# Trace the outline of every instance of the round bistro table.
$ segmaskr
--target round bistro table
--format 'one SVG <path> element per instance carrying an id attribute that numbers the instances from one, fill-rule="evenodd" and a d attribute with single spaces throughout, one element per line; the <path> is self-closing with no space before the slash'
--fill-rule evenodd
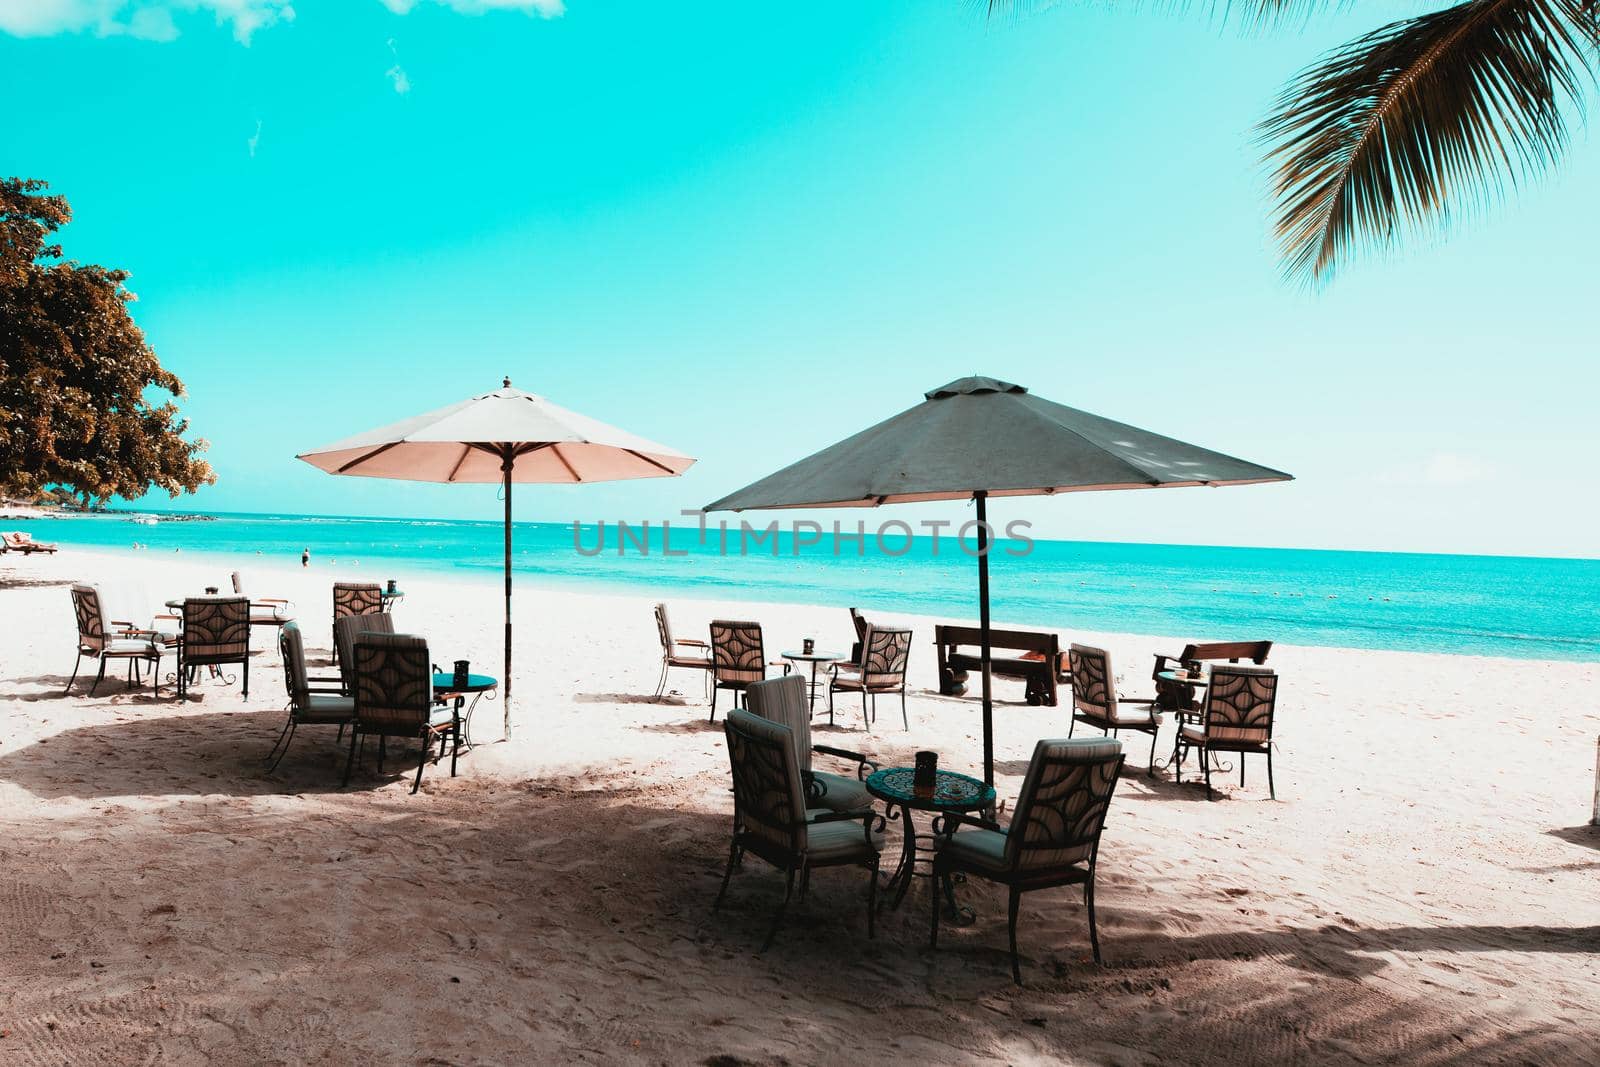
<path id="1" fill-rule="evenodd" d="M 1171 756 L 1165 765 L 1157 763 L 1156 769 L 1176 768 L 1182 731 L 1185 726 L 1200 721 L 1203 717 L 1203 702 L 1200 711 L 1176 710 L 1174 714 L 1177 729 L 1174 738 L 1174 748 Z M 1154 674 L 1157 680 L 1169 683 L 1188 686 L 1197 689 L 1204 689 L 1210 684 L 1206 676 L 1192 676 L 1187 671 L 1165 670 Z M 1210 757 L 1213 770 L 1222 771 L 1231 771 L 1232 764 L 1224 764 L 1211 753 Z"/>
<path id="2" fill-rule="evenodd" d="M 940 839 L 948 836 L 955 827 L 944 828 L 942 816 L 949 813 L 964 813 L 985 809 L 993 805 L 996 795 L 995 790 L 978 779 L 960 773 L 938 770 L 932 789 L 920 790 L 914 786 L 915 767 L 891 767 L 878 770 L 867 777 L 865 785 L 869 793 L 886 802 L 886 818 L 894 818 L 898 811 L 903 823 L 902 857 L 884 890 L 893 893 L 888 906 L 898 908 L 913 878 L 932 876 L 932 859 Z M 929 833 L 918 834 L 913 819 L 915 811 L 935 813 Z M 957 914 L 953 889 L 947 878 L 942 886 L 950 913 Z"/>
<path id="3" fill-rule="evenodd" d="M 463 743 L 471 748 L 471 722 L 472 714 L 483 695 L 498 688 L 498 680 L 491 676 L 480 674 L 469 674 L 467 684 L 463 686 L 455 684 L 454 672 L 436 672 L 432 677 L 434 696 L 439 699 L 453 699 L 458 712 L 462 709 L 468 696 L 472 697 L 471 705 L 466 707 L 465 713 L 462 717 Z"/>
<path id="4" fill-rule="evenodd" d="M 808 717 L 814 715 L 814 704 L 818 686 L 817 675 L 819 664 L 837 662 L 846 658 L 845 653 L 817 651 L 808 652 L 800 651 L 783 651 L 780 656 L 785 660 L 795 663 L 810 662 L 810 679 L 808 685 Z"/>

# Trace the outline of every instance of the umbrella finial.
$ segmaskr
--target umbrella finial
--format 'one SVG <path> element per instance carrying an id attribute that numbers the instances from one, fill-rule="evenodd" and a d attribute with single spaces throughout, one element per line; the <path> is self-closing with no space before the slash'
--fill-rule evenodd
<path id="1" fill-rule="evenodd" d="M 503 387 L 507 388 L 511 387 L 511 380 L 508 375 L 503 378 Z"/>

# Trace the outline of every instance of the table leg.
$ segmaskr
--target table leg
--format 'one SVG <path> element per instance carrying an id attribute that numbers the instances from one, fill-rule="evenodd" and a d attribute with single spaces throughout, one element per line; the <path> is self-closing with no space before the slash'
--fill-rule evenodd
<path id="1" fill-rule="evenodd" d="M 902 853 L 894 872 L 880 888 L 879 908 L 898 908 L 913 874 L 915 859 L 915 839 L 910 808 L 902 805 L 900 809 L 903 823 Z M 895 815 L 893 803 L 886 807 L 886 816 L 892 819 Z"/>
<path id="2" fill-rule="evenodd" d="M 810 683 L 808 687 L 808 719 L 814 716 L 814 706 L 817 684 L 817 671 L 818 663 L 814 659 L 811 664 L 811 676 Z"/>

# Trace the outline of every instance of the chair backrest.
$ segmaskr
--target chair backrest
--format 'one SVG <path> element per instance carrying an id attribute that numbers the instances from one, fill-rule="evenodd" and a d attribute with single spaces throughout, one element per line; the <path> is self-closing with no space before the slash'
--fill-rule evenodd
<path id="1" fill-rule="evenodd" d="M 86 650 L 100 651 L 105 644 L 104 622 L 98 590 L 92 585 L 78 583 L 70 586 L 77 627 L 79 647 Z"/>
<path id="2" fill-rule="evenodd" d="M 246 595 L 247 591 L 246 592 L 240 571 L 232 571 L 231 576 L 232 584 L 234 593 L 241 595 Z"/>
<path id="3" fill-rule="evenodd" d="M 735 797 L 736 826 L 746 832 L 748 842 L 758 854 L 767 853 L 769 857 L 798 853 L 807 847 L 804 792 L 793 733 L 788 727 L 736 708 L 729 713 L 724 722 Z"/>
<path id="4" fill-rule="evenodd" d="M 363 731 L 418 736 L 429 720 L 433 705 L 432 672 L 427 642 L 421 636 L 402 634 L 384 634 L 365 632 L 357 636 L 353 647 L 355 716 Z"/>
<path id="5" fill-rule="evenodd" d="M 906 629 L 892 629 L 869 626 L 863 642 L 863 653 L 859 664 L 864 682 L 868 687 L 879 686 L 898 687 L 904 684 L 913 631 Z"/>
<path id="6" fill-rule="evenodd" d="M 354 646 L 360 635 L 366 633 L 395 634 L 393 616 L 387 611 L 367 614 L 346 616 L 337 620 L 334 625 L 334 638 L 338 656 L 342 685 L 347 693 L 353 693 L 355 686 L 353 659 Z"/>
<path id="7" fill-rule="evenodd" d="M 333 618 L 335 622 L 341 618 L 353 615 L 373 614 L 382 610 L 382 587 L 376 583 L 336 582 L 333 587 Z"/>
<path id="8" fill-rule="evenodd" d="M 718 683 L 747 683 L 762 680 L 765 676 L 765 660 L 761 625 L 755 622 L 741 621 L 713 620 L 710 625 L 714 679 Z"/>
<path id="9" fill-rule="evenodd" d="M 1185 646 L 1180 659 L 1187 661 L 1227 660 L 1236 664 L 1242 659 L 1248 659 L 1258 666 L 1264 664 L 1272 646 L 1272 641 L 1241 641 L 1235 642 L 1192 643 Z"/>
<path id="10" fill-rule="evenodd" d="M 673 641 L 666 603 L 657 603 L 654 608 L 654 615 L 662 648 L 664 654 L 670 656 L 673 651 Z"/>
<path id="11" fill-rule="evenodd" d="M 1042 739 L 1036 745 L 1007 834 L 1005 857 L 1010 869 L 1034 871 L 1079 863 L 1092 859 L 1123 761 L 1121 741 L 1112 738 Z"/>
<path id="12" fill-rule="evenodd" d="M 1271 740 L 1278 678 L 1271 668 L 1226 664 L 1219 664 L 1211 669 L 1209 687 L 1206 694 L 1204 728 L 1207 737 L 1219 741 L 1264 744 Z"/>
<path id="13" fill-rule="evenodd" d="M 279 629 L 279 644 L 285 672 L 285 684 L 290 704 L 297 710 L 303 710 L 309 705 L 309 684 L 304 654 L 303 638 L 297 623 L 289 622 Z"/>
<path id="14" fill-rule="evenodd" d="M 1109 653 L 1102 649 L 1073 643 L 1069 648 L 1069 661 L 1072 680 L 1073 708 L 1107 719 L 1114 713 L 1117 698 Z"/>
<path id="15" fill-rule="evenodd" d="M 225 662 L 242 662 L 247 658 L 250 623 L 249 599 L 241 597 L 208 596 L 185 598 L 183 612 L 183 658 L 188 663 Z"/>
<path id="16" fill-rule="evenodd" d="M 807 702 L 806 680 L 799 672 L 792 674 L 753 683 L 746 689 L 745 704 L 747 710 L 760 718 L 787 726 L 791 731 L 795 744 L 797 761 L 802 773 L 812 769 L 810 714 Z"/>
<path id="17" fill-rule="evenodd" d="M 855 639 L 851 646 L 849 661 L 853 664 L 859 664 L 861 660 L 864 642 L 869 624 L 862 613 L 857 608 L 851 607 L 849 611 L 855 633 Z"/>

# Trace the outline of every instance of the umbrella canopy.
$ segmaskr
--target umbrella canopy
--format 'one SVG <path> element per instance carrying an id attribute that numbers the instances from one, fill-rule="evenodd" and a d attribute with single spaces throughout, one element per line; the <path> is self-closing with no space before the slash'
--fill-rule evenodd
<path id="1" fill-rule="evenodd" d="M 973 498 L 980 523 L 986 524 L 986 499 L 991 496 L 1048 495 L 1065 492 L 1193 486 L 1224 486 L 1291 480 L 1291 475 L 1039 398 L 1022 386 L 987 377 L 967 377 L 926 393 L 924 402 L 707 505 L 705 511 L 821 507 L 872 507 L 884 504 Z M 993 761 L 987 525 L 979 527 L 979 576 L 985 781 L 993 783 Z"/>
<path id="2" fill-rule="evenodd" d="M 416 481 L 463 483 L 501 483 L 504 492 L 505 602 L 504 692 L 506 729 L 509 733 L 512 627 L 512 556 L 511 489 L 512 483 L 578 483 L 680 475 L 696 461 L 680 452 L 561 407 L 540 396 L 512 388 L 508 377 L 503 388 L 302 453 L 296 457 L 331 474 Z"/>

